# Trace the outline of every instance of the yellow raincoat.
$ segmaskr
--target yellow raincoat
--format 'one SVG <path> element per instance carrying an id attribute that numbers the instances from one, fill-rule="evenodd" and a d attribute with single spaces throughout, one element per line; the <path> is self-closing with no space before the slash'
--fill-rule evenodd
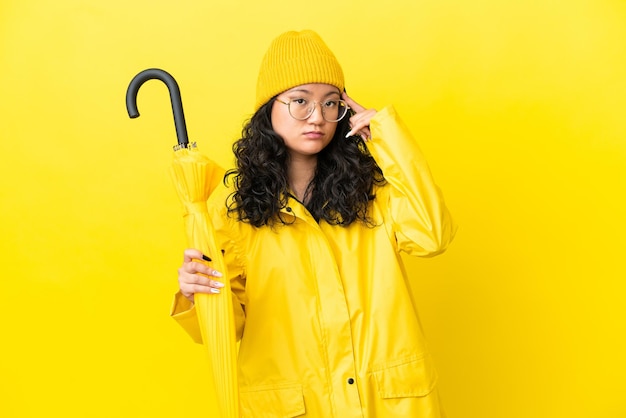
<path id="1" fill-rule="evenodd" d="M 241 417 L 311 417 L 328 418 L 375 417 L 432 418 L 444 416 L 436 389 L 437 375 L 425 342 L 400 252 L 418 256 L 432 256 L 444 251 L 454 236 L 455 227 L 418 145 L 391 107 L 386 107 L 371 120 L 372 138 L 367 145 L 389 183 L 377 189 L 369 213 L 378 226 L 368 227 L 359 222 L 343 227 L 316 222 L 300 202 L 292 198 L 281 216 L 295 220 L 293 224 L 257 228 L 225 215 L 225 202 L 231 190 L 223 186 L 215 191 L 209 200 L 209 209 L 230 276 L 240 349 L 238 357 Z M 197 342 L 202 342 L 193 305 L 177 293 L 171 314 Z"/>

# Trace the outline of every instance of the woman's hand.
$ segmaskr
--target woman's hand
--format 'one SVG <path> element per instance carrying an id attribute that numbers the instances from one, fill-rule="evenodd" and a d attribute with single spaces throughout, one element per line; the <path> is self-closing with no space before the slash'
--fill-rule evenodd
<path id="1" fill-rule="evenodd" d="M 371 139 L 371 133 L 369 127 L 371 118 L 378 112 L 374 109 L 367 109 L 357 103 L 348 96 L 344 91 L 342 94 L 342 98 L 355 113 L 350 119 L 350 125 L 351 129 L 346 136 L 347 137 L 358 134 L 362 137 L 364 141 Z"/>
<path id="2" fill-rule="evenodd" d="M 220 289 L 224 287 L 224 283 L 212 279 L 212 277 L 221 278 L 223 274 L 198 261 L 193 261 L 203 259 L 203 253 L 194 249 L 188 249 L 184 251 L 184 261 L 182 265 L 178 270 L 178 279 L 180 291 L 187 299 L 193 302 L 195 293 L 200 293 L 215 294 L 220 293 Z"/>

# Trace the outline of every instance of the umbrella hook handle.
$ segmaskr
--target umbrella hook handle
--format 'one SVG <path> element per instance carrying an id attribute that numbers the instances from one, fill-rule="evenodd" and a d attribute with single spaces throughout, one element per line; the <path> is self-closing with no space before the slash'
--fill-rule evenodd
<path id="1" fill-rule="evenodd" d="M 173 77 L 167 72 L 163 70 L 155 68 L 151 68 L 142 71 L 135 76 L 131 81 L 128 87 L 126 95 L 126 106 L 130 118 L 137 118 L 139 114 L 137 107 L 137 96 L 139 88 L 147 81 L 151 79 L 158 79 L 165 83 L 168 88 L 173 112 L 176 131 L 179 146 L 187 147 L 189 142 L 187 132 L 181 97 L 179 86 Z"/>

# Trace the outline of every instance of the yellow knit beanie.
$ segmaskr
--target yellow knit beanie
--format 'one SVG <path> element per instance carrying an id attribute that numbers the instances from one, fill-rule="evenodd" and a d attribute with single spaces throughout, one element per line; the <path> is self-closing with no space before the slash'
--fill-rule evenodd
<path id="1" fill-rule="evenodd" d="M 310 30 L 305 30 L 300 32 L 291 31 L 281 34 L 271 44 L 262 61 L 257 83 L 257 89 L 255 111 L 277 94 L 299 85 L 311 83 L 321 83 L 328 84 L 338 87 L 340 91 L 344 91 L 344 76 L 340 65 L 334 55 L 318 34 Z"/>

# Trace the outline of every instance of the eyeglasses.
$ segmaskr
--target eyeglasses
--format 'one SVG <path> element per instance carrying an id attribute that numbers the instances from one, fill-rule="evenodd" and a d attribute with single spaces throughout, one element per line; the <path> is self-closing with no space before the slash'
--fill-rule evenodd
<path id="1" fill-rule="evenodd" d="M 288 106 L 289 115 L 297 120 L 307 120 L 313 113 L 318 103 L 314 101 L 310 101 L 303 98 L 299 98 L 285 102 L 277 98 L 276 101 Z M 338 122 L 346 115 L 349 107 L 344 100 L 327 100 L 320 103 L 323 118 L 328 122 Z"/>

